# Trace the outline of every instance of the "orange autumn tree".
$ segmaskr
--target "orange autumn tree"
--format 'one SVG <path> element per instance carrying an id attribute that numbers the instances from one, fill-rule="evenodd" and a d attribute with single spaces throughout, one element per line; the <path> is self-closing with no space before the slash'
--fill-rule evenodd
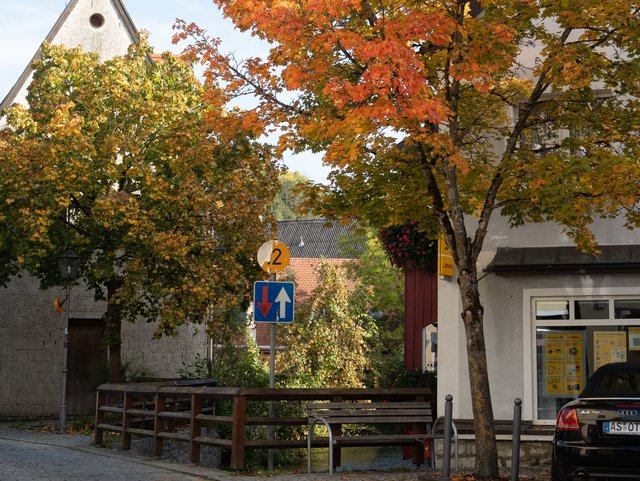
<path id="1" fill-rule="evenodd" d="M 419 222 L 429 234 L 443 233 L 454 257 L 462 306 L 476 437 L 476 474 L 497 477 L 497 453 L 483 327 L 483 309 L 479 293 L 477 262 L 493 215 L 506 215 L 514 225 L 530 222 L 558 222 L 584 249 L 596 249 L 590 226 L 596 217 L 626 215 L 630 226 L 638 225 L 638 93 L 640 17 L 637 4 L 624 0 L 593 0 L 588 2 L 505 0 L 213 0 L 239 29 L 269 42 L 268 57 L 240 60 L 224 53 L 219 42 L 194 25 L 179 22 L 177 40 L 190 38 L 189 54 L 206 65 L 208 79 L 225 82 L 227 100 L 250 93 L 259 100 L 247 120 L 281 131 L 279 149 L 323 151 L 325 162 L 333 167 L 330 186 L 318 188 L 324 195 L 316 197 L 325 215 L 361 217 L 379 227 L 403 222 L 408 217 Z"/>
<path id="2" fill-rule="evenodd" d="M 109 381 L 120 381 L 121 321 L 126 320 L 154 323 L 156 336 L 174 335 L 182 324 L 210 322 L 214 305 L 219 311 L 247 304 L 252 283 L 261 272 L 253 257 L 263 240 L 264 222 L 271 220 L 270 205 L 278 184 L 271 149 L 255 140 L 259 133 L 246 124 L 240 112 L 225 110 L 212 89 L 204 91 L 191 66 L 167 53 L 158 61 L 150 61 L 152 50 L 144 39 L 126 54 L 101 62 L 96 54 L 44 44 L 27 96 L 28 106 L 15 105 L 0 114 L 0 121 L 6 122 L 0 133 L 0 286 L 25 271 L 37 277 L 42 288 L 63 284 L 56 268 L 56 256 L 70 250 L 82 259 L 79 280 L 105 302 L 105 343 L 109 351 Z"/>

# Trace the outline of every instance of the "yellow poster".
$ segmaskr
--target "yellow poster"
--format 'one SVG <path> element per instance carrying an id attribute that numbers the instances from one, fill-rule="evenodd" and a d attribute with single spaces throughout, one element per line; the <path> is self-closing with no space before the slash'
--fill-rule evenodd
<path id="1" fill-rule="evenodd" d="M 640 327 L 628 327 L 628 338 L 629 340 L 628 345 L 630 351 L 640 351 Z"/>
<path id="2" fill-rule="evenodd" d="M 546 377 L 546 394 L 548 395 L 559 396 L 564 394 L 564 381 L 562 377 Z"/>
<path id="3" fill-rule="evenodd" d="M 545 381 L 546 395 L 561 397 L 575 397 L 581 392 L 584 386 L 584 333 L 567 332 L 561 333 L 545 333 Z"/>
<path id="4" fill-rule="evenodd" d="M 596 331 L 594 334 L 594 370 L 606 364 L 616 362 L 626 362 L 627 358 L 626 351 L 626 333 L 623 331 Z"/>
<path id="5" fill-rule="evenodd" d="M 579 340 L 570 338 L 564 343 L 564 348 L 565 350 L 564 355 L 564 359 L 582 359 L 582 341 L 580 338 Z"/>
<path id="6" fill-rule="evenodd" d="M 563 360 L 563 341 L 551 341 L 547 343 L 547 359 L 558 359 Z"/>
<path id="7" fill-rule="evenodd" d="M 547 377 L 555 377 L 564 375 L 564 364 L 562 360 L 548 359 L 546 363 L 546 373 Z"/>
<path id="8" fill-rule="evenodd" d="M 564 376 L 571 378 L 582 378 L 582 362 L 580 358 L 580 361 L 573 362 L 569 360 L 565 362 L 564 371 Z"/>
<path id="9" fill-rule="evenodd" d="M 570 378 L 565 378 L 566 390 L 566 395 L 576 397 L 579 395 L 583 388 L 581 379 L 573 377 L 568 377 Z"/>

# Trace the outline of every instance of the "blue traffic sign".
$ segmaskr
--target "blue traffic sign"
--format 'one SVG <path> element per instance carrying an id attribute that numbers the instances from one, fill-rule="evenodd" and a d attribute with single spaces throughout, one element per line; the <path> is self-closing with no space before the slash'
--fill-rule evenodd
<path id="1" fill-rule="evenodd" d="M 294 295 L 294 282 L 272 282 L 260 281 L 254 283 L 254 302 L 253 309 L 255 322 L 283 323 L 291 323 L 294 319 L 294 306 L 295 302 Z"/>

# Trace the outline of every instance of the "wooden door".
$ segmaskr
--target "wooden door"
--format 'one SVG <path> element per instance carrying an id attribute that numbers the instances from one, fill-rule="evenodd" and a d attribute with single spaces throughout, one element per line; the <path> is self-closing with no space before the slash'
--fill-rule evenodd
<path id="1" fill-rule="evenodd" d="M 104 322 L 100 319 L 70 319 L 69 324 L 68 364 L 67 387 L 67 410 L 69 414 L 95 414 L 95 389 L 99 383 L 106 382 L 106 353 L 102 346 L 104 334 Z"/>

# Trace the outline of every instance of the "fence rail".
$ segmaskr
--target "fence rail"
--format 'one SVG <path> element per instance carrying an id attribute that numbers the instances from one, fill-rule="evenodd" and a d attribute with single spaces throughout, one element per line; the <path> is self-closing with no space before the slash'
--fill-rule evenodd
<path id="1" fill-rule="evenodd" d="M 244 469 L 245 450 L 252 449 L 306 448 L 306 439 L 267 439 L 263 436 L 259 439 L 248 439 L 247 426 L 307 426 L 308 420 L 304 403 L 311 401 L 327 401 L 338 402 L 348 400 L 375 401 L 433 401 L 431 390 L 410 388 L 398 389 L 287 389 L 265 388 L 232 388 L 180 386 L 160 386 L 156 384 L 103 384 L 97 390 L 95 444 L 103 444 L 105 432 L 122 433 L 122 450 L 130 450 L 133 436 L 152 438 L 154 455 L 162 456 L 165 439 L 188 443 L 191 463 L 199 463 L 201 446 L 212 446 L 231 450 L 231 469 Z M 274 416 L 254 414 L 269 411 L 266 407 L 270 401 L 294 403 L 298 406 L 294 413 L 284 412 L 279 416 L 277 410 Z M 230 435 L 221 438 L 214 429 L 213 435 L 204 427 L 230 426 Z M 337 446 L 333 456 L 340 460 L 340 452 Z M 249 403 L 255 404 L 259 409 L 248 410 Z M 423 456 L 415 450 L 414 459 L 419 460 Z M 313 445 L 319 447 L 327 446 L 319 440 Z"/>

